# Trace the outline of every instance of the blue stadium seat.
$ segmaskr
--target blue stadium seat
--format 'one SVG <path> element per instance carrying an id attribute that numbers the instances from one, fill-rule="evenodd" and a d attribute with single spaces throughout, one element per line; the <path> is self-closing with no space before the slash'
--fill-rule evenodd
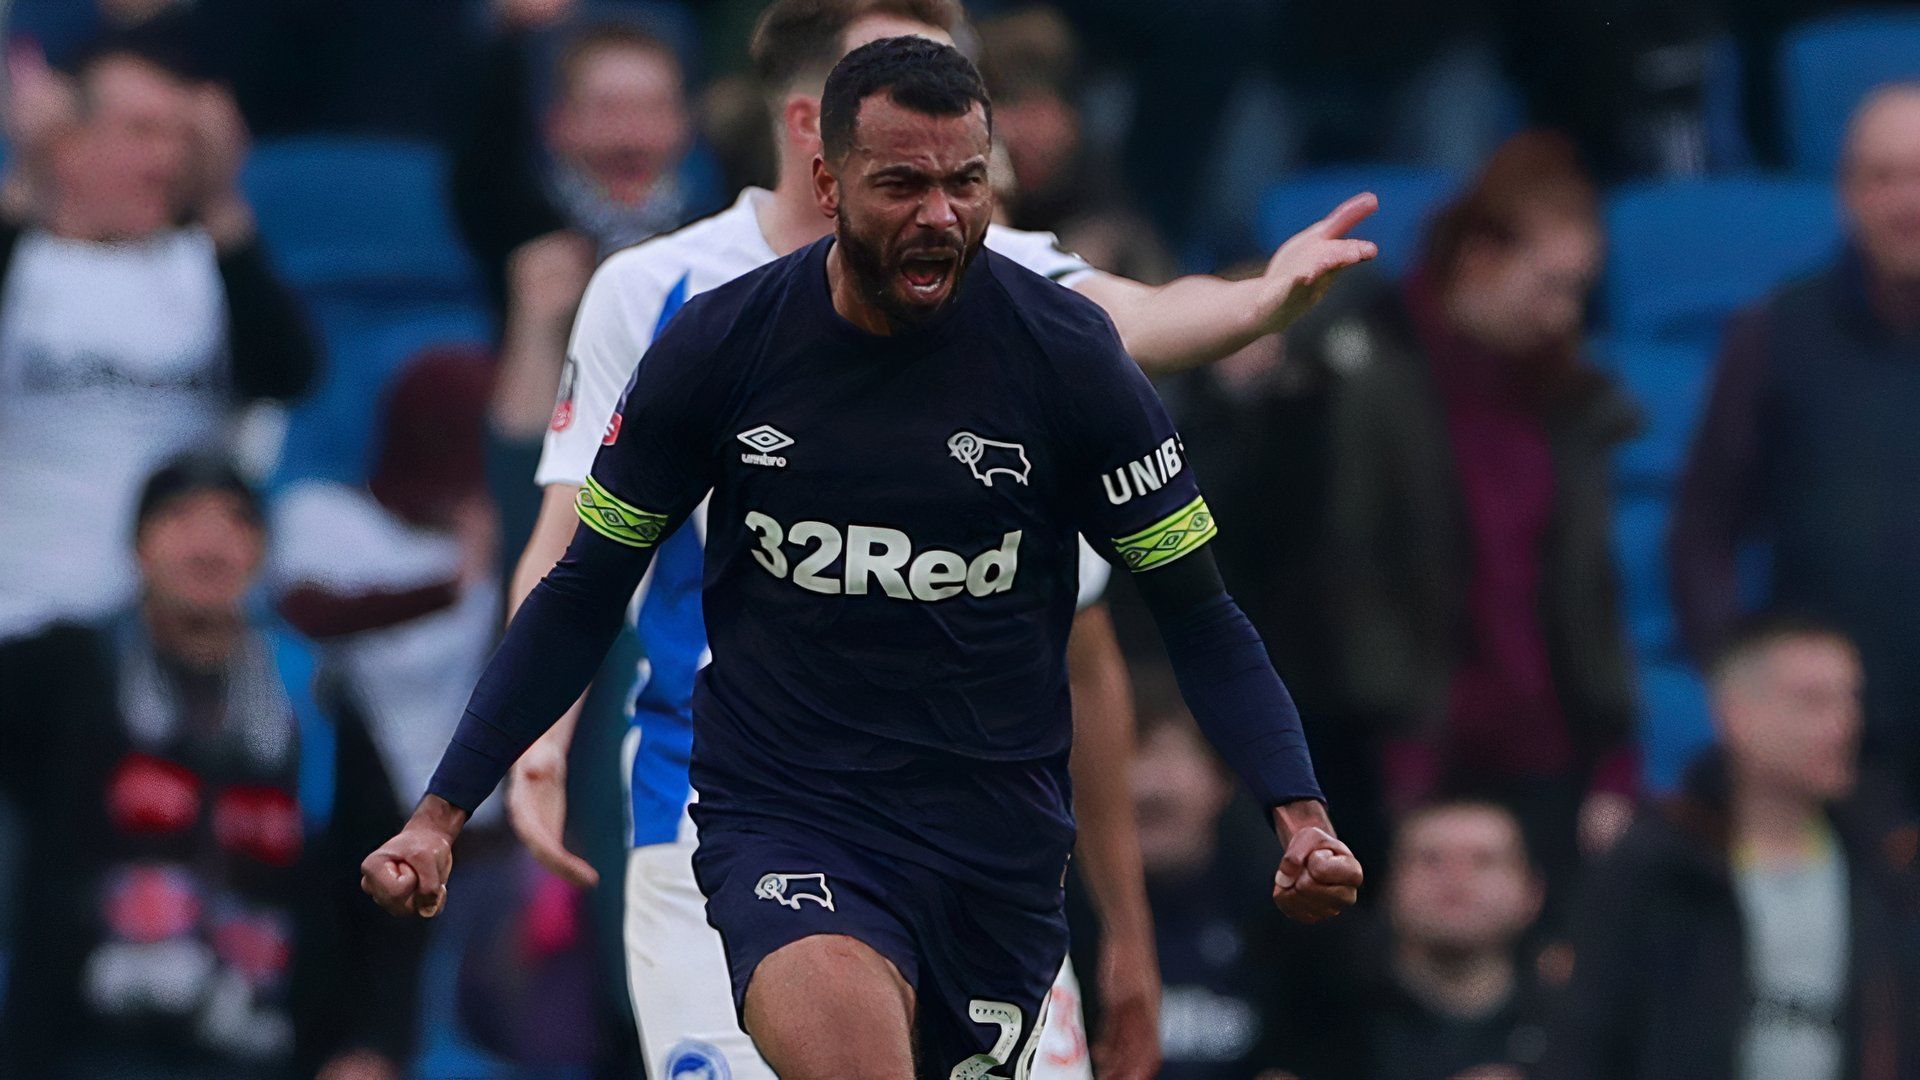
<path id="1" fill-rule="evenodd" d="M 473 262 L 455 234 L 446 200 L 446 165 L 440 152 L 431 145 L 392 139 L 331 137 L 305 137 L 264 143 L 255 149 L 242 180 L 258 214 L 262 235 L 281 272 L 307 297 L 361 296 L 414 301 L 469 301 L 478 294 Z"/>
<path id="2" fill-rule="evenodd" d="M 1615 459 L 1616 473 L 1624 490 L 1633 491 L 1666 492 L 1677 482 L 1711 381 L 1714 359 L 1712 352 L 1695 347 L 1641 342 L 1624 342 L 1614 346 L 1607 365 L 1642 411 L 1646 426 L 1638 437 L 1621 448 Z"/>
<path id="3" fill-rule="evenodd" d="M 1712 347 L 1728 314 L 1757 300 L 1779 284 L 1819 267 L 1837 252 L 1842 234 L 1836 201 L 1829 185 L 1751 175 L 1629 185 L 1612 196 L 1607 211 L 1610 250 L 1604 286 L 1605 311 L 1613 337 L 1624 340 L 1660 341 Z"/>
<path id="4" fill-rule="evenodd" d="M 1824 178 L 1835 174 L 1851 112 L 1872 89 L 1890 82 L 1920 79 L 1920 11 L 1887 9 L 1846 13 L 1811 21 L 1792 30 L 1783 41 L 1779 56 L 1783 124 L 1793 169 L 1805 175 Z"/>
<path id="5" fill-rule="evenodd" d="M 1257 218 L 1259 242 L 1269 251 L 1325 215 L 1351 195 L 1370 190 L 1380 198 L 1381 208 L 1353 234 L 1374 241 L 1381 247 L 1377 265 L 1382 273 L 1398 276 L 1417 261 L 1425 223 L 1432 212 L 1463 185 L 1465 178 L 1451 171 L 1386 165 L 1358 165 L 1322 168 L 1297 174 L 1272 187 L 1262 199 Z"/>
<path id="6" fill-rule="evenodd" d="M 1615 517 L 1614 548 L 1620 579 L 1622 612 L 1630 638 L 1641 654 L 1661 657 L 1677 655 L 1678 636 L 1668 589 L 1665 545 L 1671 505 L 1665 494 L 1623 491 Z"/>
<path id="7" fill-rule="evenodd" d="M 1641 728 L 1643 775 L 1648 792 L 1658 795 L 1675 791 L 1684 772 L 1714 740 L 1705 687 L 1690 667 L 1675 663 L 1656 662 L 1643 665 L 1640 675 L 1642 714 Z"/>
<path id="8" fill-rule="evenodd" d="M 274 487 L 302 479 L 323 479 L 352 484 L 364 483 L 370 473 L 384 389 L 398 368 L 423 348 L 436 345 L 489 345 L 494 338 L 489 315 L 479 307 L 457 304 L 423 306 L 399 313 L 381 307 L 323 306 L 317 327 L 325 349 L 325 367 L 319 387 L 292 409 Z"/>

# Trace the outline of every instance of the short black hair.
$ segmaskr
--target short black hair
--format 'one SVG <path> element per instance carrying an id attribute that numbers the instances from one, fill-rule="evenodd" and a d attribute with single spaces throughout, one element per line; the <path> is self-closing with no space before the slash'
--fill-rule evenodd
<path id="1" fill-rule="evenodd" d="M 820 123 L 824 156 L 830 161 L 841 161 L 851 148 L 859 108 L 868 97 L 885 91 L 896 105 L 933 116 L 964 116 L 976 102 L 984 107 L 989 133 L 992 127 L 992 105 L 977 68 L 955 48 L 920 36 L 903 36 L 875 40 L 847 54 L 830 72 L 823 92 Z"/>
<path id="2" fill-rule="evenodd" d="M 139 495 L 135 515 L 135 532 L 136 538 L 151 519 L 181 498 L 205 492 L 222 492 L 236 498 L 245 517 L 256 527 L 265 527 L 265 513 L 260 495 L 246 480 L 232 461 L 223 455 L 208 451 L 188 451 L 169 459 L 148 476 Z"/>
<path id="3" fill-rule="evenodd" d="M 1797 611 L 1774 610 L 1761 612 L 1741 620 L 1713 653 L 1707 667 L 1708 681 L 1718 684 L 1731 669 L 1761 652 L 1787 641 L 1817 640 L 1834 642 L 1852 649 L 1858 649 L 1850 635 L 1836 624 L 1815 614 Z"/>

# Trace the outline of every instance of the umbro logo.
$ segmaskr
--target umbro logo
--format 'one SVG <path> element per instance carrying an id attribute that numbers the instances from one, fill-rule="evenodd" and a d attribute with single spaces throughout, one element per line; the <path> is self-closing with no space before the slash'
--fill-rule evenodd
<path id="1" fill-rule="evenodd" d="M 784 467 L 789 463 L 785 457 L 774 455 L 773 452 L 794 444 L 795 440 L 771 425 L 764 424 L 740 433 L 735 437 L 756 452 L 741 454 L 742 463 L 774 467 Z"/>

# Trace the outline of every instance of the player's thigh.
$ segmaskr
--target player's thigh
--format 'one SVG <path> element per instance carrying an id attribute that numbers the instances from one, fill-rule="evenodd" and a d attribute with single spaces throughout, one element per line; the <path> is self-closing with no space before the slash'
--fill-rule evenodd
<path id="1" fill-rule="evenodd" d="M 914 1075 L 912 1036 L 913 992 L 894 965 L 865 943 L 843 935 L 824 934 L 807 937 L 781 947 L 760 962 L 747 989 L 743 1016 L 759 1048 L 783 1080 L 906 1080 Z"/>
<path id="2" fill-rule="evenodd" d="M 719 933 L 732 983 L 733 999 L 757 1047 L 783 1080 L 812 1075 L 812 1057 L 789 1057 L 856 1045 L 872 1058 L 851 1062 L 860 1076 L 885 1075 L 892 1055 L 910 1055 L 910 1027 L 894 1013 L 874 1012 L 874 1000 L 895 1000 L 898 986 L 915 987 L 920 963 L 913 934 L 915 885 L 883 857 L 804 827 L 755 819 L 749 823 L 703 821 L 693 863 L 710 923 Z M 849 999 L 840 975 L 859 980 L 861 998 Z M 793 959 L 817 955 L 823 966 L 811 971 Z M 877 956 L 883 978 L 865 973 Z M 868 1045 L 869 1034 L 884 1041 L 884 1052 Z M 821 1047 L 817 1040 L 841 1040 Z"/>
<path id="3" fill-rule="evenodd" d="M 1030 1080 L 1092 1080 L 1089 1047 L 1082 1004 L 1082 992 L 1072 961 L 1064 961 L 1050 991 L 1039 1048 L 1033 1062 Z"/>
<path id="4" fill-rule="evenodd" d="M 692 842 L 643 846 L 629 852 L 624 921 L 627 978 L 648 1075 L 655 1080 L 705 1080 L 715 1076 L 736 1080 L 776 1080 L 738 1022 L 726 958 L 719 937 L 706 920 L 705 899 L 697 887 L 691 866 Z"/>
<path id="5" fill-rule="evenodd" d="M 923 946 L 916 1012 L 916 1036 L 921 1059 L 920 1075 L 945 1080 L 984 1080 L 991 1077 L 1031 1078 L 1039 1055 L 1052 1001 L 1052 991 L 1066 956 L 1067 930 L 1063 912 L 1057 908 L 1036 910 L 977 895 L 968 889 L 948 888 L 922 932 Z"/>

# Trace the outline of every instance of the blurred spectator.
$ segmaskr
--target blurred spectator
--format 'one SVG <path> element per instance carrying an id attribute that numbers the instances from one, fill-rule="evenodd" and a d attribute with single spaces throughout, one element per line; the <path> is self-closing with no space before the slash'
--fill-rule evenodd
<path id="1" fill-rule="evenodd" d="M 324 665 L 363 714 L 397 790 L 400 807 L 409 811 L 420 796 L 496 638 L 501 616 L 495 527 L 481 469 L 483 414 L 492 376 L 484 357 L 466 351 L 436 350 L 423 353 L 401 371 L 383 405 L 383 439 L 371 479 L 364 488 L 317 480 L 297 483 L 279 496 L 274 515 L 276 542 L 272 564 L 280 612 L 293 626 L 323 646 Z M 499 821 L 500 808 L 482 807 L 480 825 Z"/>
<path id="2" fill-rule="evenodd" d="M 30 632 L 60 618 L 99 617 L 130 599 L 134 575 L 123 545 L 137 484 L 158 461 L 183 448 L 223 437 L 240 401 L 295 396 L 313 380 L 316 353 L 291 297 L 271 273 L 235 180 L 246 153 L 246 134 L 229 97 L 217 89 L 191 83 L 153 57 L 122 49 L 92 55 L 70 85 L 42 67 L 31 74 L 33 122 L 11 126 L 37 141 L 12 148 L 25 173 L 11 189 L 0 231 L 0 503 L 17 510 L 0 515 L 0 637 Z"/>
<path id="3" fill-rule="evenodd" d="M 1852 234 L 1847 250 L 1827 271 L 1778 293 L 1729 327 L 1708 405 L 1685 472 L 1670 538 L 1672 589 L 1685 642 L 1696 659 L 1710 656 L 1741 608 L 1741 550 L 1756 540 L 1770 544 L 1769 602 L 1833 619 L 1857 643 L 1868 673 L 1866 709 L 1869 745 L 1879 759 L 1904 772 L 1910 795 L 1920 790 L 1920 625 L 1912 618 L 1920 596 L 1920 448 L 1913 436 L 1913 419 L 1920 414 L 1920 83 L 1883 89 L 1859 109 L 1849 136 L 1839 189 Z"/>
<path id="4" fill-rule="evenodd" d="M 1481 790 L 1516 809 L 1553 896 L 1576 869 L 1581 828 L 1598 844 L 1625 827 L 1634 782 L 1633 705 L 1628 655 L 1615 595 L 1609 455 L 1636 424 L 1632 406 L 1579 352 L 1585 306 L 1602 261 L 1596 194 L 1565 138 L 1536 131 L 1506 143 L 1462 197 L 1435 218 L 1421 266 L 1404 284 L 1331 310 L 1298 344 L 1311 361 L 1343 375 L 1334 404 L 1329 555 L 1333 621 L 1348 698 L 1388 740 L 1383 759 L 1390 801 L 1407 808 L 1442 786 Z"/>
<path id="5" fill-rule="evenodd" d="M 1680 798 L 1638 822 L 1594 876 L 1574 933 L 1576 952 L 1571 987 L 1539 1076 L 1542 1080 L 1654 1080 L 1725 1076 L 1734 1080 L 1887 1080 L 1920 1076 L 1920 968 L 1916 967 L 1911 835 L 1900 839 L 1856 794 L 1862 674 L 1857 652 L 1839 630 L 1808 621 L 1772 617 L 1734 635 L 1711 670 L 1711 702 L 1720 746 L 1694 769 Z"/>
<path id="6" fill-rule="evenodd" d="M 1267 865 L 1222 849 L 1221 819 L 1233 795 L 1233 784 L 1205 744 L 1176 691 L 1170 673 L 1156 675 L 1150 668 L 1139 681 L 1141 736 L 1133 777 L 1142 855 L 1163 982 L 1161 1020 L 1162 1080 L 1242 1080 L 1250 1075 L 1273 1014 L 1271 989 L 1275 975 L 1249 939 L 1259 920 L 1273 915 L 1268 899 L 1271 887 L 1262 870 L 1246 870 Z"/>
<path id="7" fill-rule="evenodd" d="M 529 483 L 546 426 L 572 423 L 570 373 L 564 362 L 574 311 L 598 259 L 717 208 L 707 184 L 692 173 L 687 156 L 694 135 L 681 62 L 673 48 L 634 18 L 568 24 L 574 4 L 520 0 L 502 5 L 502 34 L 486 49 L 473 91 L 473 107 L 455 141 L 452 186 L 455 215 L 504 320 L 487 467 L 501 510 L 507 548 L 517 551 L 537 516 L 538 490 Z M 543 65 L 542 54 L 556 44 L 557 58 Z M 551 87 L 542 87 L 540 73 L 551 70 Z"/>
<path id="8" fill-rule="evenodd" d="M 1522 954 L 1523 944 L 1541 911 L 1544 887 L 1530 865 L 1520 823 L 1504 806 L 1469 799 L 1441 798 L 1408 814 L 1398 826 L 1385 876 L 1386 925 L 1351 935 L 1349 952 L 1321 982 L 1338 988 L 1332 1028 L 1292 1024 L 1283 1041 L 1283 1058 L 1307 1080 L 1521 1080 L 1544 1050 L 1542 995 Z"/>
<path id="9" fill-rule="evenodd" d="M 186 457 L 161 467 L 140 492 L 133 542 L 143 582 L 138 606 L 96 626 L 62 625 L 0 649 L 0 715 L 5 729 L 0 778 L 22 811 L 29 847 L 20 879 L 21 926 L 7 999 L 6 1076 L 186 1080 L 320 1077 L 324 1080 L 397 1080 L 409 1049 L 418 928 L 383 917 L 355 887 L 359 853 L 401 819 L 378 757 L 352 710 L 322 708 L 304 643 L 245 607 L 266 547 L 259 503 L 232 468 L 218 459 Z"/>
<path id="10" fill-rule="evenodd" d="M 514 252 L 530 241 L 567 228 L 589 237 L 595 259 L 676 227 L 709 208 L 712 196 L 682 171 L 693 135 L 683 69 L 672 47 L 636 22 L 612 20 L 585 24 L 563 33 L 550 87 L 540 85 L 542 28 L 511 25 L 487 49 L 472 91 L 472 107 L 455 141 L 452 192 L 457 220 L 503 308 L 509 303 L 509 262 Z"/>
<path id="11" fill-rule="evenodd" d="M 1370 1061 L 1363 1075 L 1379 1080 L 1519 1079 L 1542 1051 L 1536 992 L 1519 947 L 1541 911 L 1542 887 L 1531 868 L 1520 824 L 1507 809 L 1489 803 L 1441 802 L 1410 815 L 1400 824 L 1388 873 L 1387 901 L 1393 939 L 1380 992 L 1365 999 L 1365 1035 L 1357 1044 L 1368 1048 Z"/>
<path id="12" fill-rule="evenodd" d="M 1101 160 L 1085 136 L 1073 89 L 1078 85 L 1078 44 L 1068 23 L 1051 8 L 1031 7 L 983 22 L 978 26 L 983 52 L 983 72 L 994 99 L 994 136 L 1006 149 L 1014 183 L 1001 203 L 1006 223 L 1014 228 L 1055 233 L 1063 246 L 1103 270 L 1150 283 L 1164 282 L 1174 275 L 1172 260 L 1149 222 L 1131 209 L 1115 163 Z"/>

